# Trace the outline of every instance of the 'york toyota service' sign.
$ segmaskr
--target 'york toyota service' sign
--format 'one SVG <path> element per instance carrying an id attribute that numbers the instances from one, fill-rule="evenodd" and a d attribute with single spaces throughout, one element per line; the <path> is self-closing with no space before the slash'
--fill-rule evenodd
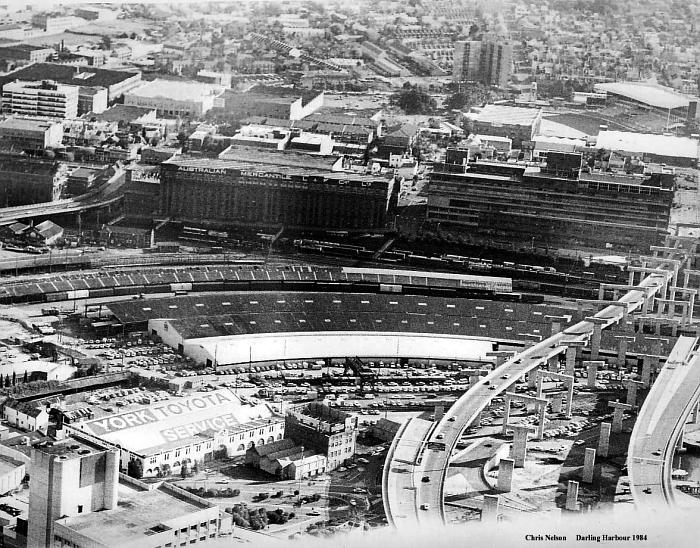
<path id="1" fill-rule="evenodd" d="M 242 405 L 238 397 L 227 388 L 203 394 L 199 394 L 184 398 L 175 398 L 158 402 L 143 408 L 85 422 L 80 426 L 94 435 L 133 451 L 151 448 L 189 438 L 210 430 L 218 431 L 236 426 L 254 419 L 271 416 L 269 409 L 263 405 L 254 406 Z"/>

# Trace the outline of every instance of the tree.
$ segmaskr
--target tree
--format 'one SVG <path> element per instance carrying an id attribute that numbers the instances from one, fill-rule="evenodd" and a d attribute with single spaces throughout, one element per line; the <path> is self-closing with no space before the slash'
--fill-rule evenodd
<path id="1" fill-rule="evenodd" d="M 28 381 L 28 373 L 26 369 L 23 376 L 23 383 L 27 383 Z"/>
<path id="2" fill-rule="evenodd" d="M 13 371 L 12 380 L 12 386 L 16 386 L 16 373 L 17 372 Z"/>
<path id="3" fill-rule="evenodd" d="M 187 462 L 183 462 L 181 468 L 181 477 L 184 479 L 188 477 L 190 475 L 189 470 L 189 465 Z"/>
<path id="4" fill-rule="evenodd" d="M 143 466 L 142 461 L 138 460 L 132 460 L 128 462 L 127 469 L 127 475 L 134 478 L 139 479 L 143 478 Z"/>
<path id="5" fill-rule="evenodd" d="M 4 385 L 6 388 L 10 387 L 11 383 L 9 376 L 9 375 L 6 374 L 5 376 Z"/>
<path id="6" fill-rule="evenodd" d="M 433 98 L 417 86 L 406 88 L 392 96 L 392 103 L 401 108 L 407 114 L 431 114 L 437 107 L 437 103 Z"/>

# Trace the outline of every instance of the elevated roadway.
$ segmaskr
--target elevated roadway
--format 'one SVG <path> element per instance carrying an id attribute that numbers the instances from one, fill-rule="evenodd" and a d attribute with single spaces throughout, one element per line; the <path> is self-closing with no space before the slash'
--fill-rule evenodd
<path id="1" fill-rule="evenodd" d="M 507 392 L 520 377 L 546 363 L 549 358 L 565 352 L 569 343 L 587 342 L 593 334 L 597 322 L 604 328 L 620 321 L 627 313 L 631 313 L 643 307 L 645 300 L 651 298 L 673 279 L 674 272 L 670 261 L 665 267 L 656 269 L 614 304 L 605 307 L 591 318 L 580 322 L 542 341 L 514 356 L 481 380 L 461 396 L 431 431 L 431 441 L 440 443 L 421 445 L 422 451 L 417 457 L 413 467 L 415 494 L 412 498 L 405 497 L 402 489 L 392 489 L 393 483 L 387 481 L 388 490 L 384 493 L 384 503 L 389 522 L 404 525 L 411 521 L 413 525 L 434 525 L 444 523 L 443 488 L 449 462 L 463 431 L 478 419 L 479 415 L 490 403 L 493 398 Z M 395 452 L 403 451 L 403 444 L 415 443 L 397 435 Z M 399 523 L 393 517 L 399 507 L 406 517 Z M 390 466 L 385 465 L 384 474 L 392 474 Z"/>
<path id="2" fill-rule="evenodd" d="M 113 205 L 120 201 L 123 196 L 120 191 L 125 181 L 122 171 L 118 173 L 98 188 L 76 197 L 47 202 L 4 208 L 0 208 L 0 226 L 7 225 L 17 220 L 50 217 L 56 215 L 75 213 L 95 209 L 99 209 Z"/>
<path id="3" fill-rule="evenodd" d="M 700 358 L 697 354 L 698 337 L 680 337 L 675 345 L 652 387 L 639 413 L 631 436 L 628 454 L 628 468 L 630 489 L 635 505 L 640 508 L 659 509 L 676 503 L 671 483 L 674 452 L 689 414 L 700 399 Z M 685 496 L 685 499 L 700 502 Z"/>

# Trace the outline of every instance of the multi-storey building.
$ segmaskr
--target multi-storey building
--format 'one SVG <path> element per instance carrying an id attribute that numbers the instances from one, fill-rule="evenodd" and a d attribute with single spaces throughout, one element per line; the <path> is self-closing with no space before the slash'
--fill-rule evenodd
<path id="1" fill-rule="evenodd" d="M 0 138 L 3 142 L 5 146 L 10 145 L 20 150 L 30 150 L 37 151 L 61 145 L 63 136 L 63 127 L 61 123 L 49 121 L 42 119 L 20 118 L 13 117 L 0 121 Z"/>
<path id="2" fill-rule="evenodd" d="M 75 86 L 58 84 L 52 81 L 37 81 L 33 82 L 17 81 L 2 86 L 2 111 L 28 116 L 34 116 L 63 119 L 77 117 L 79 88 Z"/>
<path id="3" fill-rule="evenodd" d="M 177 221 L 213 225 L 302 228 L 360 230 L 385 228 L 394 195 L 393 179 L 342 171 L 342 159 L 333 159 L 332 163 L 325 158 L 290 152 L 267 152 L 248 148 L 236 151 L 227 150 L 226 160 L 218 160 L 178 157 L 161 164 L 160 205 L 160 217 Z"/>
<path id="4" fill-rule="evenodd" d="M 463 82 L 472 81 L 503 88 L 507 86 L 512 70 L 513 48 L 512 44 L 494 39 L 486 39 L 482 41 L 459 41 L 455 43 L 453 71 L 453 82 Z"/>
<path id="5" fill-rule="evenodd" d="M 614 176 L 610 174 L 581 173 L 581 155 L 550 152 L 543 167 L 486 162 L 466 163 L 458 153 L 448 149 L 447 163 L 436 165 L 430 180 L 427 219 L 445 229 L 468 233 L 474 240 L 500 246 L 546 247 L 579 250 L 615 250 L 619 252 L 648 252 L 651 245 L 660 245 L 667 232 L 674 193 L 673 185 L 641 176 Z"/>
<path id="6" fill-rule="evenodd" d="M 67 175 L 65 164 L 50 160 L 10 154 L 0 154 L 0 207 L 6 207 L 52 201 L 58 199 Z"/>
<path id="7" fill-rule="evenodd" d="M 313 402 L 293 409 L 287 413 L 285 423 L 285 437 L 290 438 L 297 444 L 302 446 L 310 452 L 314 451 L 325 455 L 327 459 L 326 471 L 336 469 L 355 455 L 358 419 L 346 413 L 319 403 Z"/>
<path id="8" fill-rule="evenodd" d="M 148 548 L 206 543 L 218 536 L 222 523 L 218 507 L 175 486 L 165 483 L 146 484 L 119 474 L 119 454 L 117 449 L 109 449 L 80 437 L 72 437 L 61 441 L 45 443 L 32 449 L 32 483 L 30 492 L 27 547 L 78 548 L 136 546 Z"/>

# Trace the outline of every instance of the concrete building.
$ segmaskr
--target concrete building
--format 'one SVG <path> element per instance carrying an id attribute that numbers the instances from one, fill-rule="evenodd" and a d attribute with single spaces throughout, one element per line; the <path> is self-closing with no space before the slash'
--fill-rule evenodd
<path id="1" fill-rule="evenodd" d="M 173 546 L 204 543 L 217 537 L 222 523 L 217 506 L 167 483 L 146 484 L 119 474 L 119 451 L 92 443 L 82 437 L 72 437 L 61 441 L 39 444 L 32 449 L 32 482 L 30 493 L 27 546 L 40 546 L 82 548 L 134 546 L 144 547 Z"/>
<path id="2" fill-rule="evenodd" d="M 81 115 L 88 113 L 93 113 L 98 114 L 103 112 L 107 109 L 108 103 L 108 92 L 107 88 L 99 86 L 82 86 L 79 88 L 78 105 L 78 114 Z"/>
<path id="3" fill-rule="evenodd" d="M 342 171 L 342 159 L 315 157 L 305 154 L 269 152 L 245 148 L 238 149 L 231 148 L 226 151 L 226 160 L 212 160 L 178 157 L 161 164 L 160 216 L 184 222 L 211 223 L 231 225 L 304 227 L 365 230 L 371 228 L 383 228 L 387 221 L 394 189 L 393 180 Z"/>
<path id="4" fill-rule="evenodd" d="M 327 470 L 328 460 L 324 455 L 316 453 L 313 449 L 298 445 L 293 439 L 285 438 L 267 445 L 250 448 L 246 453 L 246 464 L 262 470 L 280 479 L 298 479 L 309 478 L 323 473 Z"/>
<path id="5" fill-rule="evenodd" d="M 4 145 L 10 144 L 20 150 L 25 150 L 39 151 L 48 148 L 57 147 L 62 144 L 63 134 L 63 127 L 61 123 L 49 121 L 44 119 L 36 119 L 15 117 L 11 117 L 0 121 L 0 138 Z"/>
<path id="6" fill-rule="evenodd" d="M 247 449 L 282 439 L 285 426 L 284 420 L 265 404 L 245 404 L 232 390 L 221 389 L 204 394 L 199 394 L 163 403 L 159 402 L 145 405 L 139 410 L 75 424 L 65 427 L 79 435 L 88 436 L 100 443 L 121 448 L 121 470 L 126 470 L 130 461 L 137 460 L 141 462 L 144 476 L 155 476 L 168 471 L 178 473 L 184 463 L 202 462 L 223 456 L 244 455 Z"/>
<path id="7" fill-rule="evenodd" d="M 242 119 L 252 116 L 261 116 L 285 120 L 301 120 L 315 112 L 323 106 L 324 98 L 323 92 L 311 92 L 300 95 L 290 93 L 290 90 L 264 87 L 259 87 L 247 92 L 237 92 L 229 89 L 221 95 L 220 106 L 225 114 L 235 119 Z"/>
<path id="8" fill-rule="evenodd" d="M 57 519 L 108 509 L 113 509 L 117 507 L 118 453 L 113 450 L 106 450 L 98 445 L 70 439 L 58 443 L 37 445 L 32 448 L 32 487 L 30 488 L 28 546 L 54 546 L 54 526 Z"/>
<path id="9" fill-rule="evenodd" d="M 59 84 L 52 81 L 17 81 L 4 85 L 2 89 L 2 111 L 28 116 L 36 116 L 61 119 L 77 117 L 79 88 L 75 86 Z"/>
<path id="10" fill-rule="evenodd" d="M 650 178 L 643 178 L 581 173 L 581 154 L 548 153 L 547 162 L 540 167 L 480 161 L 464 165 L 459 150 L 448 149 L 446 164 L 436 165 L 430 177 L 427 218 L 430 222 L 440 223 L 442 228 L 467 231 L 474 240 L 482 239 L 509 248 L 514 245 L 531 248 L 536 245 L 572 249 L 590 248 L 608 250 L 648 252 L 650 245 L 661 245 L 667 232 L 674 195 L 673 189 L 659 186 Z"/>
<path id="11" fill-rule="evenodd" d="M 220 95 L 224 88 L 222 86 L 190 81 L 175 81 L 158 79 L 144 83 L 125 94 L 124 105 L 152 108 L 156 109 L 158 115 L 166 117 L 199 118 L 214 107 L 216 97 Z"/>
<path id="12" fill-rule="evenodd" d="M 15 44 L 17 45 L 0 46 L 0 59 L 20 60 L 32 62 L 44 62 L 55 53 L 55 49 L 48 47 L 36 46 L 28 44 Z"/>
<path id="13" fill-rule="evenodd" d="M 0 154 L 0 206 L 6 207 L 54 201 L 59 197 L 67 176 L 65 164 L 51 160 L 8 154 Z"/>
<path id="14" fill-rule="evenodd" d="M 110 104 L 141 83 L 141 71 L 134 71 L 105 69 L 93 67 L 76 66 L 53 63 L 33 63 L 0 77 L 0 86 L 2 87 L 16 80 L 29 81 L 37 81 L 50 80 L 59 84 L 83 87 L 103 87 L 107 89 L 108 95 L 108 103 Z"/>
<path id="15" fill-rule="evenodd" d="M 285 436 L 308 450 L 323 454 L 327 459 L 327 471 L 334 470 L 353 457 L 355 453 L 358 424 L 358 419 L 348 414 L 317 402 L 311 402 L 294 408 L 287 413 L 285 420 Z"/>
<path id="16" fill-rule="evenodd" d="M 539 133 L 542 119 L 542 110 L 538 109 L 489 104 L 474 112 L 464 114 L 466 124 L 470 133 L 511 138 L 514 148 L 520 148 L 523 141 L 531 141 Z"/>
<path id="17" fill-rule="evenodd" d="M 26 465 L 22 460 L 18 460 L 4 454 L 0 454 L 0 495 L 3 495 L 19 488 L 27 473 Z"/>
<path id="18" fill-rule="evenodd" d="M 639 158 L 646 162 L 665 163 L 682 167 L 693 167 L 697 165 L 700 157 L 700 149 L 698 141 L 690 138 L 667 135 L 646 134 L 618 131 L 600 131 L 596 141 L 596 148 L 614 152 L 624 157 L 630 157 Z"/>
<path id="19" fill-rule="evenodd" d="M 455 43 L 453 71 L 453 81 L 457 83 L 466 82 L 478 82 L 488 85 L 503 88 L 507 86 L 512 71 L 513 53 L 513 45 L 507 42 L 494 39 L 486 39 L 482 41 L 459 41 Z"/>

